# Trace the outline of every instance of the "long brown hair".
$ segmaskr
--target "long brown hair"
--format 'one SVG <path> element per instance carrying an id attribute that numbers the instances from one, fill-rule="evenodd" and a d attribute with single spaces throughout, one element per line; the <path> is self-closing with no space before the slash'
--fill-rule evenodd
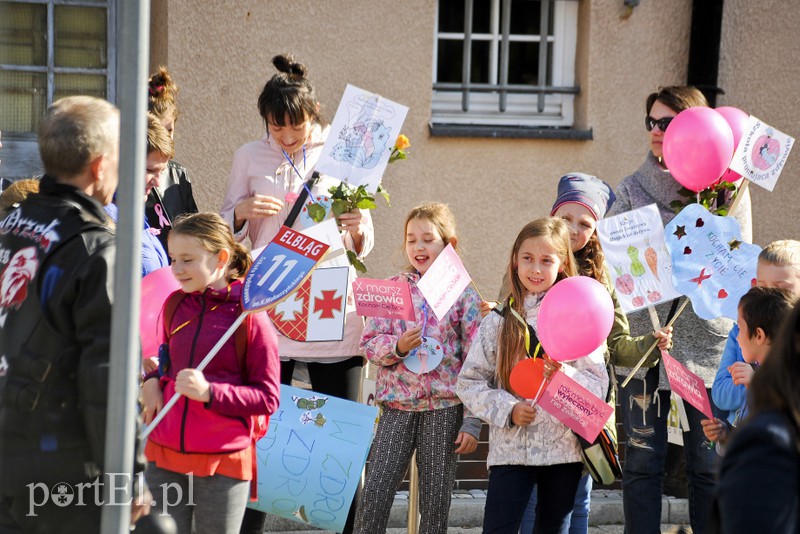
<path id="1" fill-rule="evenodd" d="M 528 239 L 536 238 L 543 239 L 556 250 L 563 270 L 556 276 L 556 282 L 577 274 L 576 261 L 571 250 L 569 228 L 561 218 L 545 217 L 534 220 L 525 225 L 519 233 L 511 249 L 506 274 L 508 285 L 508 293 L 503 300 L 506 308 L 512 308 L 524 317 L 524 302 L 527 291 L 522 284 L 517 273 L 517 256 L 522 245 Z M 496 374 L 498 386 L 511 392 L 510 379 L 511 371 L 516 363 L 525 356 L 524 336 L 526 327 L 509 315 L 507 315 L 498 335 L 497 346 L 497 363 Z"/>
<path id="2" fill-rule="evenodd" d="M 249 251 L 240 243 L 236 242 L 228 224 L 222 217 L 215 213 L 203 212 L 194 214 L 184 214 L 175 219 L 170 235 L 177 234 L 185 235 L 197 238 L 205 249 L 213 254 L 217 254 L 224 249 L 230 251 L 230 257 L 228 263 L 228 272 L 226 278 L 229 283 L 233 281 L 244 277 L 252 263 Z"/>
<path id="3" fill-rule="evenodd" d="M 170 74 L 165 66 L 159 66 L 157 71 L 150 76 L 148 83 L 148 110 L 156 116 L 159 120 L 171 118 L 173 121 L 177 121 L 178 116 L 178 112 L 176 96 L 178 91 L 178 87 L 173 80 Z"/>
<path id="4" fill-rule="evenodd" d="M 582 249 L 575 253 L 575 257 L 577 265 L 577 270 L 579 275 L 591 277 L 600 282 L 605 284 L 605 276 L 604 253 L 595 229 L 586 245 Z"/>
<path id="5" fill-rule="evenodd" d="M 790 314 L 786 316 L 765 360 L 753 377 L 748 392 L 751 416 L 766 411 L 780 411 L 791 420 L 796 429 L 800 432 L 800 304 L 795 304 Z M 800 443 L 794 444 L 800 451 Z"/>
<path id="6" fill-rule="evenodd" d="M 456 227 L 454 215 L 446 204 L 437 202 L 426 202 L 415 207 L 407 214 L 404 224 L 403 243 L 401 247 L 402 256 L 405 262 L 403 270 L 413 272 L 414 270 L 405 252 L 406 234 L 409 222 L 415 219 L 430 222 L 433 227 L 437 230 L 443 241 L 445 246 L 450 243 L 453 238 L 456 238 Z M 454 247 L 455 251 L 459 253 L 457 238 Z"/>

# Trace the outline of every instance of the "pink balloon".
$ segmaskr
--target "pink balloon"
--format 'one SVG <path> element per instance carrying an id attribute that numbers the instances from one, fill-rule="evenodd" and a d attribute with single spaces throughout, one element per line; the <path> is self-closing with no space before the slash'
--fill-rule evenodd
<path id="1" fill-rule="evenodd" d="M 143 359 L 158 355 L 160 321 L 162 308 L 169 295 L 181 287 L 173 275 L 170 267 L 166 266 L 151 272 L 144 277 L 141 282 L 140 331 Z"/>
<path id="2" fill-rule="evenodd" d="M 547 293 L 542 302 L 537 321 L 537 334 L 547 355 L 555 361 L 567 361 L 586 356 L 602 345 L 610 333 L 614 319 L 614 306 L 608 289 L 601 283 L 590 277 L 584 276 L 575 276 L 563 280 L 554 285 Z"/>
<path id="3" fill-rule="evenodd" d="M 731 128 L 733 135 L 733 151 L 735 151 L 744 133 L 748 121 L 750 117 L 747 113 L 735 107 L 726 106 L 716 108 L 716 111 L 722 115 L 728 123 Z M 733 183 L 741 179 L 741 175 L 729 169 L 725 171 L 719 181 L 725 181 Z"/>
<path id="4" fill-rule="evenodd" d="M 663 152 L 665 163 L 675 180 L 688 189 L 698 192 L 714 184 L 728 168 L 733 154 L 733 132 L 724 117 L 714 109 L 703 107 L 692 107 L 681 112 L 673 119 L 664 135 Z"/>

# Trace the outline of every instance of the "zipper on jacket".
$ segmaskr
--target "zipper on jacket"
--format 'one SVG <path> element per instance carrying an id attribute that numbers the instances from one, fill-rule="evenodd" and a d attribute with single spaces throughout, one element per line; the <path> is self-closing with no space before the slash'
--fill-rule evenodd
<path id="1" fill-rule="evenodd" d="M 188 367 L 192 369 L 195 352 L 197 342 L 201 329 L 205 311 L 206 303 L 205 294 L 201 298 L 202 303 L 195 334 L 192 342 Z M 181 423 L 180 438 L 180 452 L 185 454 L 185 426 L 188 413 L 189 403 L 189 399 L 185 398 L 184 406 Z"/>

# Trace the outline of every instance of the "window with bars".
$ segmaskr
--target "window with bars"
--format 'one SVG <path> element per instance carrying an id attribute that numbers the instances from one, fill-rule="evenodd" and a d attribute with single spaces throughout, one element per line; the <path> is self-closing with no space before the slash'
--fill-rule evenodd
<path id="1" fill-rule="evenodd" d="M 2 165 L 0 172 L 4 176 L 28 176 L 37 170 L 29 168 L 38 161 L 36 133 L 45 110 L 54 101 L 65 96 L 80 94 L 95 96 L 114 101 L 114 25 L 113 0 L 0 0 L 0 127 L 3 137 Z"/>
<path id="2" fill-rule="evenodd" d="M 580 88 L 575 86 L 575 66 L 578 0 L 438 0 L 434 55 L 432 125 L 471 125 L 513 127 L 571 127 L 573 123 L 573 101 Z"/>

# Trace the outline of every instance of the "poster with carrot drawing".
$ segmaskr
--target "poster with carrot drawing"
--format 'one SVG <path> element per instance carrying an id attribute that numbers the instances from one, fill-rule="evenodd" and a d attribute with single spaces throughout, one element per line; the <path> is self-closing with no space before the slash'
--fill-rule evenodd
<path id="1" fill-rule="evenodd" d="M 348 84 L 336 113 L 316 168 L 320 173 L 329 175 L 353 186 L 364 185 L 368 191 L 374 194 L 377 190 L 402 125 L 408 112 L 407 107 L 354 86 Z"/>
<path id="2" fill-rule="evenodd" d="M 726 317 L 736 320 L 739 299 L 756 283 L 756 268 L 758 255 L 761 249 L 758 245 L 742 242 L 740 225 L 735 218 L 712 215 L 706 208 L 697 204 L 689 204 L 665 227 L 666 244 L 671 256 L 673 265 L 673 280 L 678 290 L 690 298 L 696 315 L 704 319 Z"/>
<path id="3" fill-rule="evenodd" d="M 672 300 L 682 295 L 672 284 L 672 264 L 665 243 L 663 226 L 656 204 L 647 206 L 598 221 L 597 233 L 604 251 L 607 272 L 617 293 L 617 297 L 624 312 L 627 313 Z"/>

